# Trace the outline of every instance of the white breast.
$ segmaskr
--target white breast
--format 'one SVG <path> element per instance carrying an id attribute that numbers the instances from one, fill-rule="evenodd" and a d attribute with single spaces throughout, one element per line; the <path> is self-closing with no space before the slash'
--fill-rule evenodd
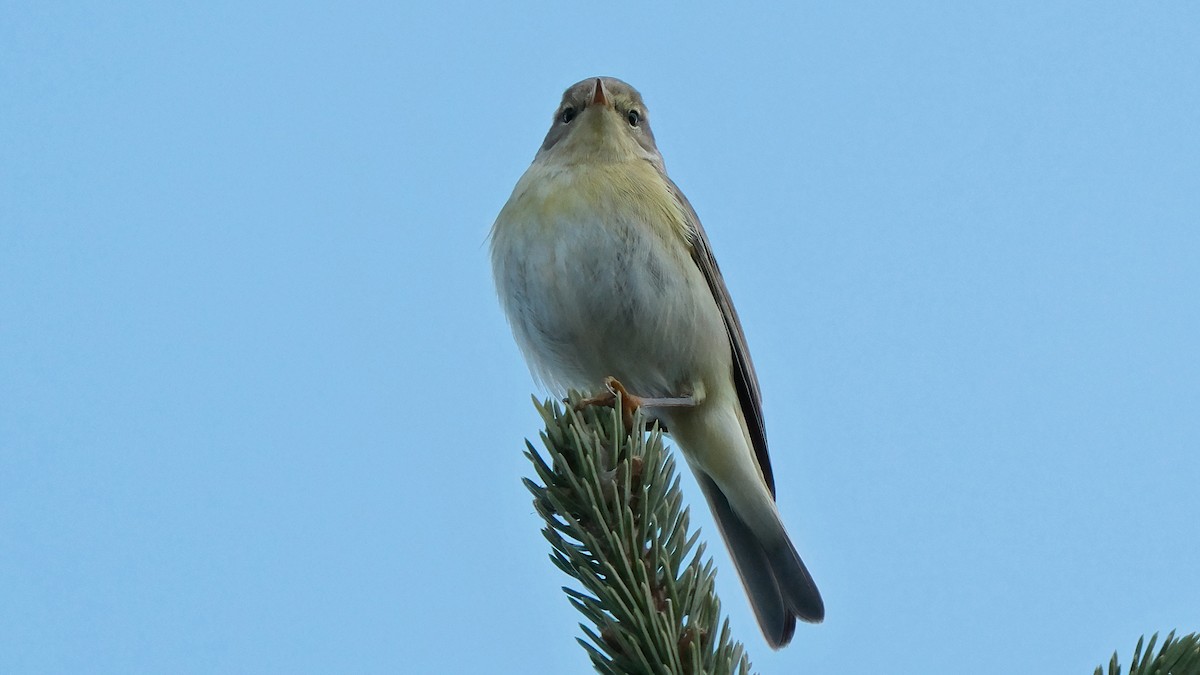
<path id="1" fill-rule="evenodd" d="M 650 166 L 609 166 L 557 170 L 531 167 L 500 214 L 493 231 L 492 254 L 496 285 L 516 338 L 535 374 L 552 387 L 595 391 L 605 376 L 614 376 L 635 393 L 646 396 L 684 395 L 714 374 L 730 372 L 730 348 L 720 313 L 681 233 L 682 215 L 661 178 Z"/>

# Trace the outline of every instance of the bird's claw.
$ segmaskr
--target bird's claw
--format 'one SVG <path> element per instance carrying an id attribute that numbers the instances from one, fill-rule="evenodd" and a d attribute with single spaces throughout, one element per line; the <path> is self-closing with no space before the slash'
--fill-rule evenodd
<path id="1" fill-rule="evenodd" d="M 642 404 L 641 398 L 628 392 L 625 388 L 616 378 L 609 376 L 604 379 L 605 391 L 596 395 L 582 399 L 574 406 L 577 411 L 592 406 L 602 406 L 607 407 L 614 406 L 619 399 L 623 424 L 625 429 L 632 429 L 634 413 Z"/>

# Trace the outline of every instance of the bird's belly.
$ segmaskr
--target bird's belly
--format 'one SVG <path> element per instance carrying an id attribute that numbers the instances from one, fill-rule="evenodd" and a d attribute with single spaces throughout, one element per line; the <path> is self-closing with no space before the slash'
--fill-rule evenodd
<path id="1" fill-rule="evenodd" d="M 501 297 L 521 299 L 505 304 L 516 337 L 536 373 L 551 386 L 595 391 L 606 376 L 616 377 L 632 392 L 646 396 L 690 395 L 713 373 L 730 367 L 730 347 L 721 316 L 706 282 L 681 239 L 668 228 L 647 227 L 644 223 L 609 212 L 603 218 L 575 217 L 520 230 L 495 249 Z"/>

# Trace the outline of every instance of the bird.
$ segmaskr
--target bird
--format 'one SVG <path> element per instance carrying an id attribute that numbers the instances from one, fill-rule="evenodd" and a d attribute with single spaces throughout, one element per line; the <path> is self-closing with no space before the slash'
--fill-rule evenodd
<path id="1" fill-rule="evenodd" d="M 777 505 L 763 419 L 760 388 L 740 321 L 700 220 L 681 190 L 669 177 L 650 126 L 650 116 L 639 91 L 613 77 L 591 77 L 566 89 L 542 144 L 494 222 L 490 235 L 490 253 L 497 294 L 515 339 L 535 378 L 553 390 L 615 391 L 662 423 L 695 475 L 729 551 L 767 644 L 777 650 L 792 641 L 797 620 L 819 624 L 826 614 L 822 597 L 784 527 Z"/>

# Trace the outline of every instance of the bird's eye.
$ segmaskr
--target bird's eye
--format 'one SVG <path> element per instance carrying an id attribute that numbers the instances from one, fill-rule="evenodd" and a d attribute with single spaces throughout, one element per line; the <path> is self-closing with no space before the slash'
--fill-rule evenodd
<path id="1" fill-rule="evenodd" d="M 569 106 L 564 108 L 560 114 L 560 119 L 563 124 L 568 124 L 575 118 L 576 112 L 574 108 Z"/>
<path id="2" fill-rule="evenodd" d="M 642 118 L 641 114 L 637 109 L 632 109 L 627 112 L 626 117 L 628 122 L 630 126 L 635 127 L 639 126 L 640 122 Z"/>

